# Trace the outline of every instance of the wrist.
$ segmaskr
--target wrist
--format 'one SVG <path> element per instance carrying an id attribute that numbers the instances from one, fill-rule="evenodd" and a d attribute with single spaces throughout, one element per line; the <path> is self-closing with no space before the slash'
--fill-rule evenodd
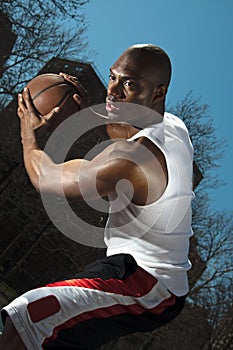
<path id="1" fill-rule="evenodd" d="M 31 149 L 38 148 L 37 142 L 36 139 L 35 132 L 32 130 L 28 130 L 29 129 L 25 130 L 21 130 L 21 141 L 23 145 L 24 148 Z"/>

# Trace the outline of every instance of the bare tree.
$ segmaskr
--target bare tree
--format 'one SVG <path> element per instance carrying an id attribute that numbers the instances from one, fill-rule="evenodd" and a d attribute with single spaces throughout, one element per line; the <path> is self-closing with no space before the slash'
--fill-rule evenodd
<path id="1" fill-rule="evenodd" d="M 222 184 L 216 172 L 223 153 L 225 142 L 217 138 L 215 129 L 212 120 L 209 116 L 209 106 L 205 104 L 201 104 L 199 99 L 195 99 L 191 91 L 174 109 L 176 114 L 182 117 L 189 130 L 194 147 L 195 160 L 205 177 L 195 191 L 196 197 L 193 202 L 193 229 L 198 242 L 197 246 L 197 250 L 206 268 L 196 283 L 191 289 L 189 299 L 193 305 L 197 305 L 207 311 L 207 319 L 212 328 L 209 338 L 209 348 L 206 344 L 204 349 L 218 349 L 216 344 L 219 343 L 218 335 L 220 334 L 219 327 L 223 328 L 228 319 L 227 315 L 232 307 L 232 293 L 233 259 L 232 255 L 233 245 L 233 217 L 232 212 L 224 211 L 213 211 L 211 207 L 211 202 L 209 194 L 213 189 Z"/>
<path id="2" fill-rule="evenodd" d="M 233 305 L 232 301 L 233 293 L 233 282 L 232 277 L 228 282 L 224 288 L 218 288 L 215 295 L 215 307 L 210 307 L 209 312 L 209 316 L 210 322 L 212 326 L 212 330 L 202 350 L 228 350 L 233 349 L 233 325 L 232 327 L 233 319 Z"/>
<path id="3" fill-rule="evenodd" d="M 191 292 L 191 298 L 200 298 L 200 294 L 204 294 L 208 293 L 208 299 L 211 300 L 210 296 L 212 293 L 216 296 L 216 290 L 228 292 L 229 279 L 231 279 L 233 275 L 233 260 L 232 256 L 233 244 L 233 221 L 232 214 L 225 211 L 221 212 L 216 212 L 209 215 L 206 219 L 206 225 L 204 230 L 198 232 L 198 249 L 201 255 L 202 259 L 206 264 L 207 268 L 202 275 L 200 279 Z M 216 305 L 216 301 L 214 299 L 214 305 Z M 225 297 L 221 300 L 224 301 Z M 212 305 L 208 303 L 210 307 Z"/>
<path id="4" fill-rule="evenodd" d="M 33 1 L 27 0 L 3 0 L 0 4 L 0 11 L 6 15 L 12 24 L 12 31 L 16 34 L 17 38 L 15 44 L 9 57 L 5 64 L 3 74 L 0 82 L 1 108 L 7 104 L 25 84 L 29 80 L 54 56 L 67 57 L 77 60 L 87 58 L 87 43 L 85 35 L 86 24 L 83 9 L 88 0 L 69 0 L 65 1 L 59 0 L 37 0 Z"/>

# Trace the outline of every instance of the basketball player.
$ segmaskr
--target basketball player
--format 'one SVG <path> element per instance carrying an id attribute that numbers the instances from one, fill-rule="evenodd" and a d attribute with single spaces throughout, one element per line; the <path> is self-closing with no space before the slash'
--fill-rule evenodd
<path id="1" fill-rule="evenodd" d="M 107 125 L 107 133 L 116 140 L 91 160 L 78 159 L 69 161 L 58 165 L 38 147 L 34 130 L 40 125 L 41 121 L 34 108 L 27 90 L 19 95 L 18 110 L 21 126 L 21 134 L 25 167 L 32 183 L 38 191 L 61 195 L 59 188 L 60 184 L 56 183 L 57 173 L 62 170 L 62 188 L 66 197 L 79 199 L 85 191 L 91 197 L 109 195 L 110 205 L 109 217 L 105 231 L 105 240 L 107 247 L 107 257 L 92 264 L 73 279 L 54 283 L 28 292 L 16 299 L 2 310 L 2 317 L 5 325 L 0 348 L 9 350 L 34 349 L 95 349 L 114 338 L 133 333 L 151 331 L 171 321 L 181 312 L 188 292 L 187 272 L 191 266 L 188 257 L 189 239 L 192 234 L 191 225 L 192 173 L 193 150 L 186 127 L 180 119 L 173 115 L 165 112 L 165 100 L 171 76 L 171 64 L 168 56 L 160 47 L 147 44 L 129 47 L 117 60 L 110 69 L 110 78 L 107 92 L 106 109 L 110 120 L 115 121 Z M 121 122 L 127 103 L 145 106 L 146 113 L 130 115 L 130 123 Z M 75 101 L 84 109 L 86 94 L 74 78 L 66 76 L 76 87 Z M 127 203 L 122 210 L 115 210 L 123 201 Z M 86 175 L 84 181 L 79 174 L 83 168 Z M 55 117 L 56 109 L 48 115 L 47 119 Z M 132 119 L 142 121 L 141 126 Z M 97 179 L 93 186 L 93 175 Z"/>

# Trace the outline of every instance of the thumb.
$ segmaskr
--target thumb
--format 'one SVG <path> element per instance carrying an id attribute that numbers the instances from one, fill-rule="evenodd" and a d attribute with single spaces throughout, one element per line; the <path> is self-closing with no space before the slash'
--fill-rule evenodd
<path id="1" fill-rule="evenodd" d="M 50 111 L 47 115 L 43 116 L 43 119 L 47 122 L 49 122 L 51 118 L 52 119 L 56 114 L 58 114 L 60 110 L 60 107 L 56 107 Z"/>

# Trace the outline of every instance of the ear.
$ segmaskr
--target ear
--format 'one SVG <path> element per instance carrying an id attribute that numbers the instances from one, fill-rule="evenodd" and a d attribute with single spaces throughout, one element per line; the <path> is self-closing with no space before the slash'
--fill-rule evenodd
<path id="1" fill-rule="evenodd" d="M 165 85 L 161 85 L 159 86 L 154 89 L 154 93 L 153 100 L 155 102 L 160 102 L 164 100 L 167 93 L 167 86 Z"/>

